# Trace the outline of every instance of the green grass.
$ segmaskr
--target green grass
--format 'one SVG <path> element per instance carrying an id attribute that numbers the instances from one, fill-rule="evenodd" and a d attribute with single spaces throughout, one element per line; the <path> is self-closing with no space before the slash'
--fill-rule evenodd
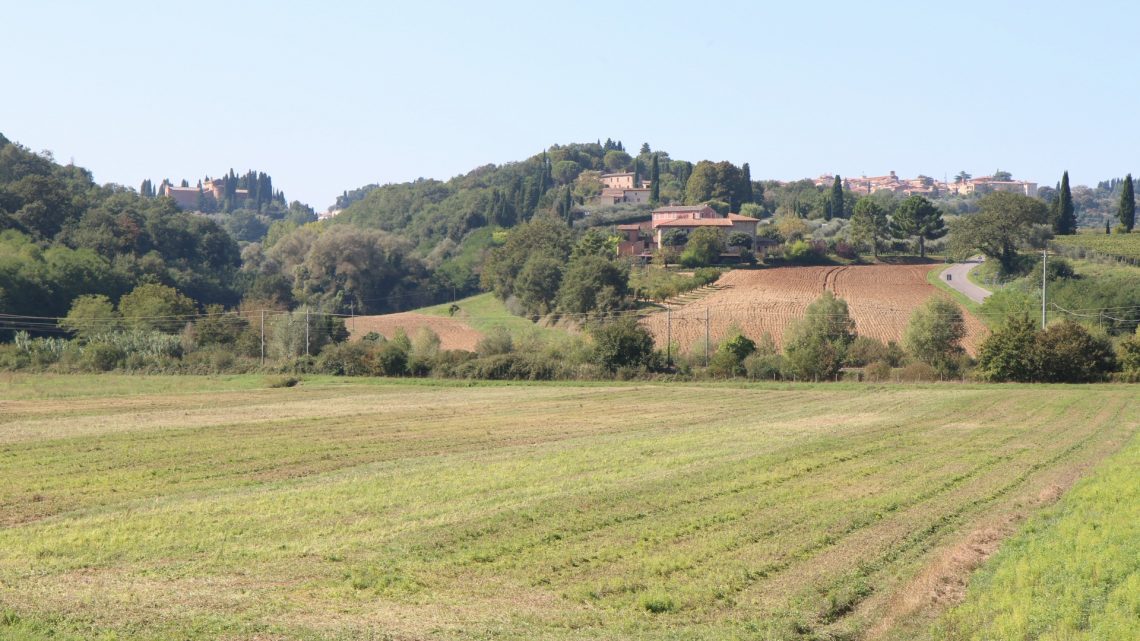
<path id="1" fill-rule="evenodd" d="M 475 384 L 314 378 L 292 388 L 269 389 L 265 378 L 13 377 L 0 391 L 0 638 L 31 639 L 405 639 L 854 639 L 882 621 L 897 620 L 890 638 L 906 638 L 934 612 L 899 612 L 899 599 L 942 553 L 995 518 L 1015 522 L 1039 508 L 1042 489 L 1067 483 L 1080 471 L 1116 451 L 1140 426 L 1135 389 L 1123 386 L 877 386 L 857 385 Z"/>
<path id="2" fill-rule="evenodd" d="M 1140 438 L 1133 438 L 1129 445 L 1071 491 L 1058 505 L 1034 517 L 979 573 L 965 602 L 942 618 L 934 628 L 933 637 L 946 640 L 1037 639 L 1043 641 L 1140 639 Z"/>
<path id="3" fill-rule="evenodd" d="M 460 300 L 455 303 L 459 308 L 454 317 L 462 320 L 475 329 L 485 334 L 499 327 L 506 329 L 517 340 L 533 340 L 543 344 L 564 342 L 571 336 L 566 330 L 539 325 L 526 318 L 511 314 L 502 301 L 492 293 L 483 293 Z M 438 305 L 415 310 L 420 313 L 437 316 L 450 316 L 451 302 Z"/>
<path id="4" fill-rule="evenodd" d="M 1057 236 L 1050 243 L 1061 247 L 1088 250 L 1104 255 L 1135 259 L 1140 259 L 1140 233 L 1106 235 L 1102 233 L 1083 233 L 1067 236 Z"/>

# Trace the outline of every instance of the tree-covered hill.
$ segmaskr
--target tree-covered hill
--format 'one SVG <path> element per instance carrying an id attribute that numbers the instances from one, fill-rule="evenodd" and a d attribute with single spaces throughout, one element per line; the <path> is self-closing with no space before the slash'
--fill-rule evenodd
<path id="1" fill-rule="evenodd" d="M 178 211 L 169 199 L 148 199 L 123 186 L 95 184 L 89 171 L 77 166 L 56 164 L 49 154 L 38 154 L 0 135 L 0 309 L 7 314 L 54 316 L 65 314 L 76 295 L 103 294 L 115 299 L 142 282 L 155 282 L 173 286 L 202 303 L 236 304 L 240 295 L 234 284 L 241 263 L 238 245 L 226 231 L 209 219 Z"/>

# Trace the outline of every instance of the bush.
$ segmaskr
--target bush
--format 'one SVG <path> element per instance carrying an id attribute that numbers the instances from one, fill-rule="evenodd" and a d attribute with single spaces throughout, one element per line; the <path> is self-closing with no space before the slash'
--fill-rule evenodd
<path id="1" fill-rule="evenodd" d="M 502 326 L 495 327 L 482 338 L 478 342 L 476 346 L 476 353 L 481 357 L 503 354 L 508 354 L 512 352 L 514 348 L 513 339 L 509 331 Z"/>
<path id="2" fill-rule="evenodd" d="M 121 348 L 111 344 L 98 342 L 88 344 L 83 351 L 81 363 L 84 368 L 91 371 L 104 372 L 113 370 L 120 365 L 125 358 L 126 354 Z"/>
<path id="3" fill-rule="evenodd" d="M 904 343 L 911 354 L 920 361 L 933 367 L 943 376 L 954 376 L 958 373 L 960 358 L 964 351 L 960 343 L 965 334 L 965 326 L 962 314 L 957 304 L 943 297 L 933 297 L 911 314 L 904 338 Z"/>
<path id="4" fill-rule="evenodd" d="M 864 336 L 857 336 L 848 348 L 845 357 L 845 364 L 854 367 L 862 367 L 877 361 L 891 362 L 891 351 L 889 347 L 876 339 Z"/>
<path id="5" fill-rule="evenodd" d="M 293 387 L 300 382 L 299 378 L 292 376 L 274 376 L 265 378 L 265 385 L 269 388 L 288 388 Z"/>
<path id="6" fill-rule="evenodd" d="M 345 342 L 329 344 L 322 349 L 316 360 L 315 367 L 321 373 L 346 376 L 363 376 L 375 374 L 375 360 L 373 351 L 376 347 L 362 342 Z"/>
<path id="7" fill-rule="evenodd" d="M 914 382 L 921 382 L 936 381 L 940 379 L 940 374 L 936 369 L 928 364 L 920 362 L 916 362 L 907 365 L 899 370 L 897 376 L 899 381 Z"/>
<path id="8" fill-rule="evenodd" d="M 1088 383 L 1104 380 L 1117 366 L 1111 343 L 1105 336 L 1096 336 L 1074 321 L 1067 319 L 1037 332 L 1035 344 L 1037 361 L 1037 380 L 1047 382 Z"/>
<path id="9" fill-rule="evenodd" d="M 779 354 L 773 353 L 754 353 L 745 358 L 742 364 L 746 375 L 749 379 L 756 380 L 776 380 L 781 377 L 781 373 L 784 368 L 783 358 Z"/>
<path id="10" fill-rule="evenodd" d="M 402 376 L 407 373 L 408 349 L 402 343 L 395 340 L 384 342 L 377 351 L 375 358 L 376 365 L 374 370 L 377 375 L 390 376 Z"/>
<path id="11" fill-rule="evenodd" d="M 648 330 L 638 324 L 636 318 L 627 316 L 622 318 L 596 325 L 589 331 L 594 343 L 594 361 L 612 372 L 622 367 L 647 367 L 653 352 L 653 339 Z"/>
<path id="12" fill-rule="evenodd" d="M 867 365 L 864 371 L 865 379 L 871 382 L 880 382 L 889 380 L 892 372 L 892 368 L 890 364 L 883 360 L 878 360 Z"/>

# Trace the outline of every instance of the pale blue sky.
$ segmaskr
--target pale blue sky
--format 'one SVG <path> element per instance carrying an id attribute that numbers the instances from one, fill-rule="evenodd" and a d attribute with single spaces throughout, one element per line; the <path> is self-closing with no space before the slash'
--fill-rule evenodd
<path id="1" fill-rule="evenodd" d="M 550 144 L 615 138 L 634 148 L 647 141 L 679 158 L 750 162 L 755 178 L 793 179 L 827 172 L 949 176 L 962 169 L 978 175 L 1000 168 L 1051 185 L 1066 167 L 1078 184 L 1134 172 L 1140 134 L 1135 119 L 1140 91 L 1140 10 L 1131 3 L 969 2 L 928 4 L 913 2 L 432 2 L 5 2 L 0 41 L 0 132 L 36 150 L 46 149 L 91 169 L 98 181 L 138 185 L 143 178 L 193 179 L 230 168 L 267 170 L 286 194 L 324 210 L 341 191 L 374 182 L 453 176 L 485 163 L 520 160 Z"/>

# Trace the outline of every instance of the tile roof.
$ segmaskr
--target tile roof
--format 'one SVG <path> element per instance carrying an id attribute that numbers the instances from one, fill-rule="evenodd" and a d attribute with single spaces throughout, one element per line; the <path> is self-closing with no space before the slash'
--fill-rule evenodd
<path id="1" fill-rule="evenodd" d="M 759 219 L 734 213 L 729 213 L 727 217 L 730 221 L 751 222 L 759 222 Z"/>
<path id="2" fill-rule="evenodd" d="M 733 226 L 732 221 L 726 218 L 700 218 L 694 219 L 683 218 L 654 223 L 654 227 L 701 227 L 705 226 L 716 227 L 729 227 Z"/>

